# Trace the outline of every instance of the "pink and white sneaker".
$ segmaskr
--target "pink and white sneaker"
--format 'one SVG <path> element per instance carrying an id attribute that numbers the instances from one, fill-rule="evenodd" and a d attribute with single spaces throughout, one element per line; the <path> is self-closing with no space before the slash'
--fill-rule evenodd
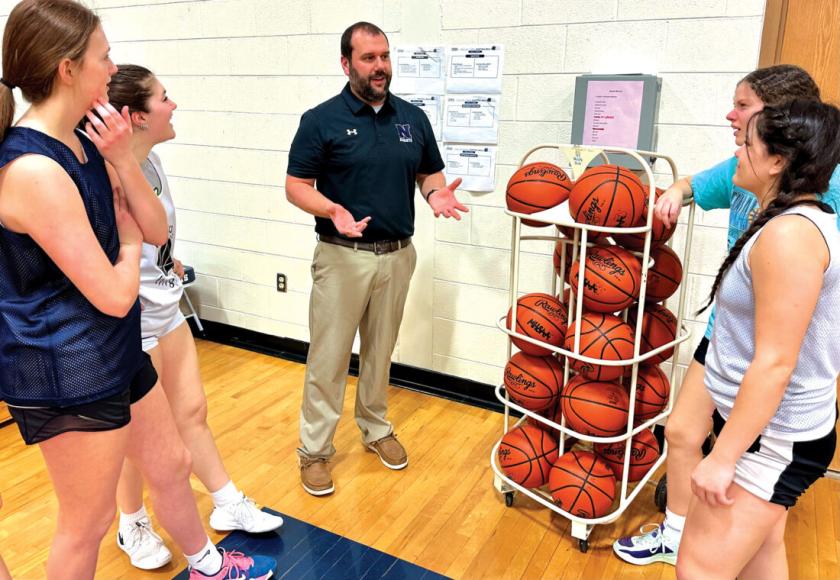
<path id="1" fill-rule="evenodd" d="M 207 575 L 195 569 L 190 570 L 190 580 L 210 579 L 215 580 L 267 580 L 273 576 L 276 569 L 277 563 L 273 558 L 257 555 L 249 557 L 240 552 L 233 551 L 229 552 L 219 548 L 223 561 L 221 569 L 215 574 Z"/>

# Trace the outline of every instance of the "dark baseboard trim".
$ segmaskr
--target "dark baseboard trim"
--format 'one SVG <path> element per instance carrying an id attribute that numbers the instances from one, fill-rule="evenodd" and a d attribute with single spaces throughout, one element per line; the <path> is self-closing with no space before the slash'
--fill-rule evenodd
<path id="1" fill-rule="evenodd" d="M 495 397 L 494 386 L 412 366 L 398 363 L 392 363 L 390 384 L 416 391 L 498 412 L 503 412 L 503 406 Z M 195 336 L 228 345 L 305 364 L 309 346 L 307 342 L 273 336 L 212 321 L 201 321 L 204 328 L 204 333 L 199 333 L 192 319 L 188 319 Z M 359 362 L 358 355 L 352 354 L 349 375 L 358 376 Z"/>

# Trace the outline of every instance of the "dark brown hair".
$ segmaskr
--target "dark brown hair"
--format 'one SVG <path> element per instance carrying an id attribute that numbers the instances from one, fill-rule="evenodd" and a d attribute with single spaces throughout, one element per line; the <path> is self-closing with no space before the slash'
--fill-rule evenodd
<path id="1" fill-rule="evenodd" d="M 101 23 L 98 16 L 83 5 L 73 0 L 21 0 L 11 12 L 5 27 L 2 50 L 3 81 L 9 85 L 19 87 L 24 98 L 32 104 L 41 103 L 52 94 L 59 63 L 66 58 L 77 61 L 83 57 L 91 35 Z M 0 140 L 11 125 L 14 117 L 15 105 L 12 90 L 6 86 L 0 86 Z"/>
<path id="2" fill-rule="evenodd" d="M 128 64 L 119 64 L 117 73 L 112 76 L 109 85 L 108 97 L 111 104 L 118 110 L 122 110 L 123 106 L 128 106 L 130 112 L 149 112 L 148 105 L 149 100 L 152 95 L 152 81 L 154 74 L 143 66 Z"/>
<path id="3" fill-rule="evenodd" d="M 381 35 L 385 37 L 386 41 L 388 40 L 387 36 L 383 30 L 370 22 L 360 21 L 347 28 L 342 34 L 340 43 L 341 49 L 341 55 L 350 61 L 352 54 L 352 36 L 355 31 L 360 30 L 370 35 L 375 36 Z"/>

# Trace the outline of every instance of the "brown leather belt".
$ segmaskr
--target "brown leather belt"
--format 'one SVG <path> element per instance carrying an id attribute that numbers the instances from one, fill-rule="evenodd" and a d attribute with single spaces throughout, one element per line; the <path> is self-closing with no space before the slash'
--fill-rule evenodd
<path id="1" fill-rule="evenodd" d="M 401 240 L 388 240 L 369 242 L 357 241 L 333 236 L 319 235 L 319 240 L 326 243 L 353 248 L 359 250 L 369 251 L 378 254 L 384 254 L 394 252 L 406 247 L 411 244 L 411 236 Z"/>

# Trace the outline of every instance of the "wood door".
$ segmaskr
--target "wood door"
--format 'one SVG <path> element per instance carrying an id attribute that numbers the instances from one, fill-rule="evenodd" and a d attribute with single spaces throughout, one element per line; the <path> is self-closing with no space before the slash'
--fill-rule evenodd
<path id="1" fill-rule="evenodd" d="M 786 63 L 800 66 L 809 72 L 819 85 L 823 100 L 840 106 L 840 0 L 767 0 L 759 66 Z M 839 445 L 830 468 L 840 472 L 840 447 Z M 838 380 L 838 394 L 840 397 L 840 380 Z M 840 423 L 837 428 L 840 440 Z"/>

